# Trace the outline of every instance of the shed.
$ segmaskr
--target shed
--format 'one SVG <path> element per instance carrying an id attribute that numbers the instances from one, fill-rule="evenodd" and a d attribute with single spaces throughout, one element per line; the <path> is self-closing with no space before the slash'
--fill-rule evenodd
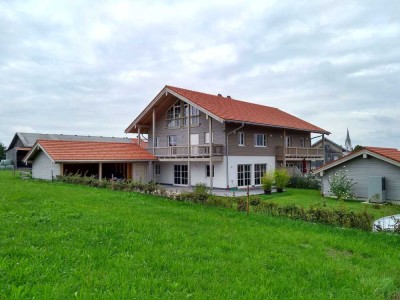
<path id="1" fill-rule="evenodd" d="M 371 197 L 372 182 L 377 178 L 383 178 L 382 182 L 384 182 L 381 186 L 384 192 L 386 200 L 393 203 L 400 204 L 400 151 L 394 148 L 369 147 L 365 147 L 359 150 L 351 152 L 350 154 L 327 164 L 314 171 L 314 173 L 322 175 L 322 191 L 323 195 L 330 195 L 330 188 L 329 177 L 340 169 L 344 168 L 348 176 L 354 180 L 355 184 L 353 191 L 359 200 L 369 200 Z"/>
<path id="2" fill-rule="evenodd" d="M 100 178 L 110 178 L 114 177 L 139 181 L 146 182 L 152 179 L 152 162 L 157 160 L 154 156 L 137 144 L 131 143 L 72 141 L 38 140 L 22 161 L 32 163 L 32 178 L 51 180 L 59 175 L 70 173 L 79 173 Z"/>

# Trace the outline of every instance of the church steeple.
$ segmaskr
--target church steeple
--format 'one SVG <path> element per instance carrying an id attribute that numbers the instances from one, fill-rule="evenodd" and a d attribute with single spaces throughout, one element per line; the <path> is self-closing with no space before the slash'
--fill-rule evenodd
<path id="1" fill-rule="evenodd" d="M 352 151 L 353 149 L 350 137 L 348 127 L 347 130 L 347 134 L 345 142 L 345 147 L 348 151 Z"/>

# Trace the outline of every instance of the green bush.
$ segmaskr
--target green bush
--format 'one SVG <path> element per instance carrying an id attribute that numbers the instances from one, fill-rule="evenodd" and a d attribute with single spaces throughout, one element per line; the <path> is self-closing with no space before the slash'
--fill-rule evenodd
<path id="1" fill-rule="evenodd" d="M 302 176 L 292 176 L 289 181 L 288 184 L 289 187 L 303 189 L 312 189 L 319 190 L 321 187 L 321 178 L 316 175 L 306 174 L 308 175 Z"/>
<path id="2" fill-rule="evenodd" d="M 271 191 L 274 180 L 274 172 L 270 171 L 266 171 L 268 172 L 264 173 L 262 178 L 261 179 L 262 187 L 264 191 Z"/>
<path id="3" fill-rule="evenodd" d="M 247 205 L 247 199 L 244 197 L 238 197 L 237 202 L 237 207 L 236 207 L 238 211 L 246 211 Z"/>
<path id="4" fill-rule="evenodd" d="M 290 177 L 286 169 L 280 168 L 282 169 L 276 169 L 274 174 L 275 184 L 276 188 L 282 190 L 286 187 L 290 179 Z"/>

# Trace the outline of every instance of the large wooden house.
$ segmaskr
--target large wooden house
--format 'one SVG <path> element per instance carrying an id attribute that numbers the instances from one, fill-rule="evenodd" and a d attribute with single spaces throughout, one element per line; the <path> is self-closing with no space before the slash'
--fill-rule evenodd
<path id="1" fill-rule="evenodd" d="M 330 134 L 323 129 L 276 108 L 242 101 L 220 95 L 213 95 L 166 85 L 129 126 L 125 133 L 148 134 L 148 151 L 158 159 L 148 170 L 156 182 L 164 184 L 192 186 L 198 183 L 205 183 L 211 187 L 222 188 L 257 186 L 261 185 L 261 177 L 266 170 L 272 170 L 278 167 L 297 167 L 306 172 L 310 170 L 312 161 L 319 160 L 324 162 L 324 148 L 311 148 L 311 133 Z"/>

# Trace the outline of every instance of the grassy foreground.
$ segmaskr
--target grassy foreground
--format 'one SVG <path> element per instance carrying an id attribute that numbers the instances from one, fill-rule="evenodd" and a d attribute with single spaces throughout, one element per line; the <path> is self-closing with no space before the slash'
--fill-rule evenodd
<path id="1" fill-rule="evenodd" d="M 67 184 L 14 179 L 9 172 L 0 172 L 0 297 L 6 299 L 145 299 L 149 298 L 172 299 L 240 299 L 395 299 L 400 296 L 400 236 L 341 229 L 291 220 L 260 215 L 246 215 L 235 211 L 202 206 L 133 193 L 121 192 Z"/>

